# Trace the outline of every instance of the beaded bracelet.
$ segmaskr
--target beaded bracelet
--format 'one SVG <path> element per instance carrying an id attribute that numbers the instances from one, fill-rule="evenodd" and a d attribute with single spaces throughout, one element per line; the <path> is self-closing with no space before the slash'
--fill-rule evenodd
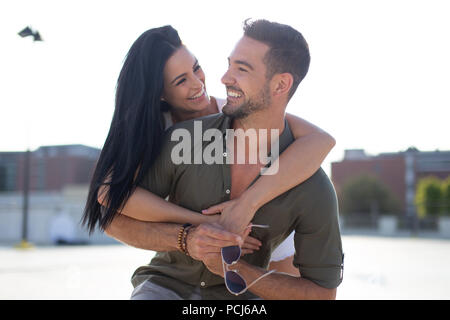
<path id="1" fill-rule="evenodd" d="M 178 249 L 182 252 L 186 254 L 186 239 L 185 239 L 187 234 L 186 231 L 187 230 L 192 226 L 190 223 L 185 223 L 180 229 L 178 233 L 177 244 L 178 242 Z"/>
<path id="2" fill-rule="evenodd" d="M 189 256 L 189 253 L 187 249 L 187 244 L 186 242 L 189 231 L 193 226 L 191 224 L 184 229 L 182 240 L 182 244 L 184 253 L 188 256 Z"/>

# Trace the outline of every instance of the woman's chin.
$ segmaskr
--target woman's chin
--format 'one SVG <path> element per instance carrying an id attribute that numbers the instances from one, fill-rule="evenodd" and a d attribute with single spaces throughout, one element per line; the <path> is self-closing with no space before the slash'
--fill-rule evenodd
<path id="1" fill-rule="evenodd" d="M 201 98 L 193 100 L 189 100 L 189 109 L 193 111 L 202 111 L 207 108 L 210 104 L 210 100 L 208 96 L 204 95 Z"/>

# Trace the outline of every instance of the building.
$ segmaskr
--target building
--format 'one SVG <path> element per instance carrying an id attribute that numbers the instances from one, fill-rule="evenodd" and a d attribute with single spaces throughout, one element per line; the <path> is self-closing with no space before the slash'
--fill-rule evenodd
<path id="1" fill-rule="evenodd" d="M 397 198 L 402 207 L 403 212 L 408 216 L 415 216 L 415 209 L 414 202 L 416 186 L 417 182 L 422 178 L 428 176 L 433 176 L 444 179 L 450 176 L 450 151 L 436 151 L 426 152 L 420 151 L 415 148 L 409 148 L 408 150 L 394 153 L 383 153 L 373 156 L 367 155 L 363 149 L 346 150 L 342 161 L 338 162 L 333 162 L 331 170 L 332 180 L 338 193 L 349 179 L 354 178 L 363 174 L 370 174 L 379 178 L 392 192 Z"/>
<path id="2" fill-rule="evenodd" d="M 29 174 L 28 219 L 28 240 L 35 244 L 46 245 L 63 241 L 69 243 L 115 243 L 116 241 L 108 237 L 98 230 L 91 237 L 80 223 L 86 201 L 90 181 L 100 153 L 99 149 L 81 145 L 61 145 L 59 146 L 43 146 L 29 153 Z M 0 243 L 17 243 L 21 240 L 22 232 L 24 205 L 24 192 L 26 152 L 0 152 Z"/>
<path id="3" fill-rule="evenodd" d="M 58 146 L 43 146 L 34 151 L 30 152 L 30 191 L 61 191 L 66 185 L 73 185 L 88 184 L 91 178 L 97 160 L 100 154 L 99 149 L 82 145 L 62 145 Z M 20 191 L 24 190 L 26 152 L 0 152 L 0 192 L 5 191 L 9 192 Z"/>

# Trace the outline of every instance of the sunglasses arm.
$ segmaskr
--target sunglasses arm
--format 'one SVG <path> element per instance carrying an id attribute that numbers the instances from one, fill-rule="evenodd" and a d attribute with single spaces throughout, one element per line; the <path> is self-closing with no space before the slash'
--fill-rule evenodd
<path id="1" fill-rule="evenodd" d="M 257 282 L 267 276 L 274 272 L 276 272 L 277 271 L 273 269 L 262 275 L 256 279 L 248 285 L 247 285 L 245 289 L 244 289 L 240 292 L 235 294 L 235 295 L 239 295 L 244 293 L 245 292 L 252 286 Z"/>

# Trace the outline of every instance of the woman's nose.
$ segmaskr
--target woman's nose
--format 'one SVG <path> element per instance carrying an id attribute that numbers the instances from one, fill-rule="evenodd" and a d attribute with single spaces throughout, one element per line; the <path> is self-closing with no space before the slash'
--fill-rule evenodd
<path id="1" fill-rule="evenodd" d="M 205 86 L 204 83 L 201 78 L 200 78 L 196 76 L 194 78 L 193 84 L 193 88 L 195 89 L 199 89 L 204 87 Z"/>

